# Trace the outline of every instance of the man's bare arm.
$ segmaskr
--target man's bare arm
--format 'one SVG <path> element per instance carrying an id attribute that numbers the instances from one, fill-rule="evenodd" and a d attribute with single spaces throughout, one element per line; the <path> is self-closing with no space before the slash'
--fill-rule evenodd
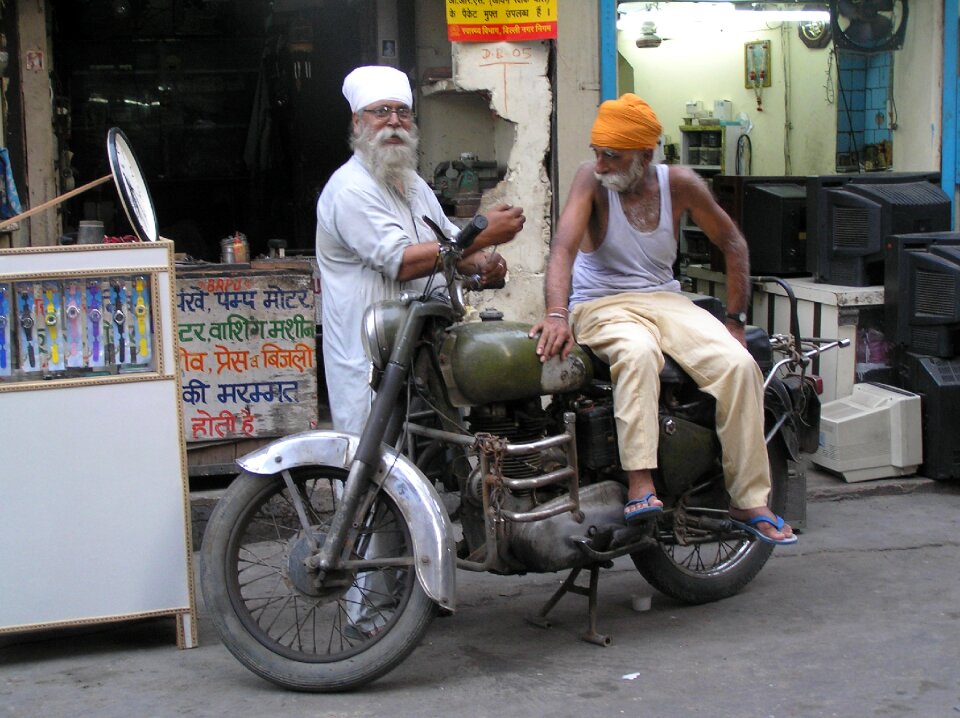
<path id="1" fill-rule="evenodd" d="M 732 220 L 715 201 L 708 187 L 701 177 L 687 167 L 671 167 L 672 198 L 678 211 L 689 210 L 692 219 L 714 245 L 723 253 L 726 269 L 727 311 L 732 312 L 746 311 L 749 306 L 751 296 L 750 285 L 749 253 L 748 246 L 742 234 Z M 743 342 L 743 329 L 728 321 L 727 326 L 735 336 Z"/>
<path id="2" fill-rule="evenodd" d="M 565 358 L 574 346 L 574 340 L 566 317 L 569 298 L 573 265 L 593 211 L 594 194 L 597 184 L 591 163 L 584 163 L 578 170 L 574 178 L 566 204 L 562 212 L 552 243 L 545 276 L 545 299 L 547 316 L 532 328 L 530 336 L 540 335 L 536 351 L 544 362 L 558 354 Z M 564 316 L 549 316 L 557 313 Z"/>

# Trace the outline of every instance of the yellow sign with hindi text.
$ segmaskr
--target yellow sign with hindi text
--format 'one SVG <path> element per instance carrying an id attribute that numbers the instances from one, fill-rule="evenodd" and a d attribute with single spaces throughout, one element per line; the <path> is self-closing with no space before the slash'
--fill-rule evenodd
<path id="1" fill-rule="evenodd" d="M 557 38 L 557 0 L 446 0 L 446 9 L 448 29 L 448 39 L 453 42 L 476 42 L 521 41 Z"/>

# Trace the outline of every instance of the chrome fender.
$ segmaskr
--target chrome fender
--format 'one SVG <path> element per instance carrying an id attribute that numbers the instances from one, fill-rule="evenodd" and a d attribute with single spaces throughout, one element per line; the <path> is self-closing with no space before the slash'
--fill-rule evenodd
<path id="1" fill-rule="evenodd" d="M 375 479 L 398 506 L 410 530 L 416 562 L 416 575 L 428 597 L 442 607 L 451 611 L 455 609 L 456 554 L 450 518 L 436 490 L 417 467 L 406 457 L 384 445 Z M 270 475 L 302 466 L 330 466 L 348 470 L 353 460 L 359 440 L 355 435 L 326 430 L 316 430 L 290 435 L 237 459 L 237 463 L 246 471 L 260 475 Z"/>

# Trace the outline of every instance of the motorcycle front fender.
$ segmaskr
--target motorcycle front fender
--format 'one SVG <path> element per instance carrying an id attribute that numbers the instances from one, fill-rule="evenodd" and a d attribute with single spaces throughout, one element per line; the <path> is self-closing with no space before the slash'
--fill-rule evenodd
<path id="1" fill-rule="evenodd" d="M 384 446 L 381 453 L 380 463 L 374 479 L 398 506 L 409 528 L 413 545 L 418 580 L 429 598 L 442 607 L 451 611 L 455 609 L 456 553 L 450 518 L 437 492 L 429 481 L 408 458 Z M 328 466 L 349 470 L 360 438 L 350 434 L 326 430 L 315 430 L 296 434 L 280 439 L 237 459 L 237 463 L 248 472 L 261 475 L 269 475 L 304 466 Z"/>

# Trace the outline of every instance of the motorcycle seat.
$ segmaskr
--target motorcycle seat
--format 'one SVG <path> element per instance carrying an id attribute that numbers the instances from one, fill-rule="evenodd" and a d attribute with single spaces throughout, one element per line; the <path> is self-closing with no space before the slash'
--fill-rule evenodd
<path id="1" fill-rule="evenodd" d="M 757 362 L 764 376 L 772 368 L 773 358 L 768 335 L 766 331 L 758 326 L 748 325 L 745 329 L 745 336 L 747 343 L 747 349 Z M 660 373 L 661 384 L 678 384 L 690 378 L 684 370 L 671 356 L 664 354 L 664 365 Z M 587 345 L 580 345 L 590 358 L 594 368 L 594 376 L 596 380 L 607 382 L 611 381 L 609 365 L 601 359 Z"/>

